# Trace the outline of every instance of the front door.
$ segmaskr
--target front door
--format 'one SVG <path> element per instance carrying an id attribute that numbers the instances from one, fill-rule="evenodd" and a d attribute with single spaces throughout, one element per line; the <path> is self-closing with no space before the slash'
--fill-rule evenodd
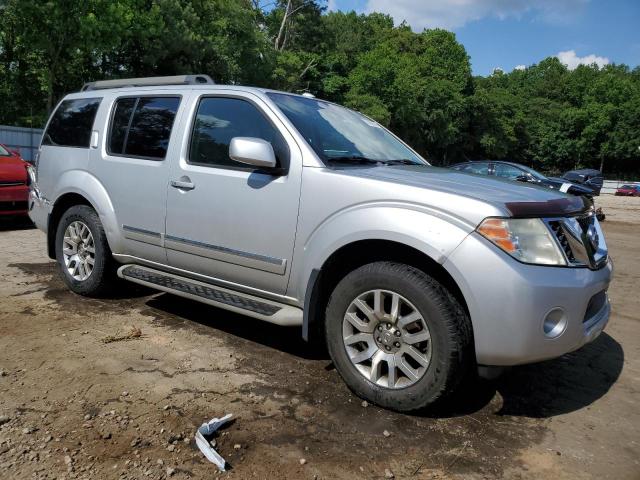
<path id="1" fill-rule="evenodd" d="M 278 128 L 280 121 L 264 102 L 252 94 L 237 92 L 222 92 L 213 96 L 210 92 L 194 98 L 190 118 L 185 117 L 183 149 L 180 159 L 172 167 L 168 192 L 165 243 L 169 264 L 174 267 L 211 277 L 232 288 L 236 285 L 283 295 L 286 290 L 293 252 L 298 212 L 302 163 L 301 153 L 292 136 L 283 128 Z M 255 137 L 271 142 L 281 171 L 277 174 L 262 173 L 249 166 L 231 160 L 228 155 L 229 145 L 233 137 Z"/>

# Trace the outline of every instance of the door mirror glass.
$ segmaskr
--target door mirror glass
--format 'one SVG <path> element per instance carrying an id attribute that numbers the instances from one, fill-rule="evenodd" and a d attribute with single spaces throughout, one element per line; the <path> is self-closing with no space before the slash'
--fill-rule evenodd
<path id="1" fill-rule="evenodd" d="M 276 165 L 276 157 L 272 145 L 265 140 L 259 138 L 249 137 L 233 137 L 229 146 L 229 157 L 234 161 L 262 168 L 274 168 Z"/>

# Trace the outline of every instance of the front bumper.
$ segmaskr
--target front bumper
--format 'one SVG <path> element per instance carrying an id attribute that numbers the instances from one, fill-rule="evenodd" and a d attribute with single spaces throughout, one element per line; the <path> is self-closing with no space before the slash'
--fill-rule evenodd
<path id="1" fill-rule="evenodd" d="M 444 265 L 459 285 L 467 303 L 473 326 L 477 362 L 482 365 L 508 366 L 535 362 L 557 357 L 577 349 L 596 338 L 607 324 L 610 313 L 610 304 L 606 292 L 614 269 L 610 260 L 601 269 L 537 266 L 520 263 L 503 252 L 476 233 L 471 233 L 450 256 Z M 545 334 L 544 323 L 546 316 L 555 310 L 564 316 L 564 325 L 560 334 L 552 338 Z"/>
<path id="2" fill-rule="evenodd" d="M 29 188 L 25 185 L 17 185 L 13 186 L 0 186 L 0 216 L 7 215 L 25 215 L 27 212 L 27 201 L 29 193 Z"/>

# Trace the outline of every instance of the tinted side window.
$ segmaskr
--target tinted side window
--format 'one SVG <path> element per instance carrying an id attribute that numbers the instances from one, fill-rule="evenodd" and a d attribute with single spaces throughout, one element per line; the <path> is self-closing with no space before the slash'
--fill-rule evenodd
<path id="1" fill-rule="evenodd" d="M 108 148 L 109 153 L 122 154 L 124 151 L 124 144 L 132 113 L 137 100 L 136 98 L 125 98 L 117 100 L 113 115 Z"/>
<path id="2" fill-rule="evenodd" d="M 496 176 L 513 180 L 522 175 L 524 175 L 523 171 L 517 168 L 510 165 L 496 163 L 495 168 Z"/>
<path id="3" fill-rule="evenodd" d="M 234 161 L 228 156 L 231 139 L 235 137 L 256 137 L 270 142 L 274 150 L 278 167 L 287 168 L 289 151 L 286 142 L 279 132 L 267 119 L 256 106 L 245 100 L 233 98 L 203 98 L 199 104 L 192 133 L 189 156 L 189 162 L 210 166 L 235 167 L 247 167 L 242 164 Z"/>
<path id="4" fill-rule="evenodd" d="M 126 143 L 125 154 L 130 155 L 156 158 L 161 159 L 165 157 L 173 124 L 180 100 L 178 97 L 144 98 L 139 99 L 133 116 Z"/>
<path id="5" fill-rule="evenodd" d="M 488 174 L 488 164 L 486 163 L 471 163 L 463 167 L 465 172 L 486 175 Z"/>
<path id="6" fill-rule="evenodd" d="M 175 117 L 180 101 L 180 97 L 140 97 L 138 98 L 122 98 L 117 100 L 113 114 L 108 146 L 109 153 L 148 158 L 161 160 L 165 158 L 171 132 Z"/>
<path id="7" fill-rule="evenodd" d="M 46 145 L 89 148 L 91 133 L 94 121 L 101 99 L 99 98 L 89 98 L 87 99 L 65 100 L 60 105 L 54 114 L 44 135 L 42 143 Z"/>

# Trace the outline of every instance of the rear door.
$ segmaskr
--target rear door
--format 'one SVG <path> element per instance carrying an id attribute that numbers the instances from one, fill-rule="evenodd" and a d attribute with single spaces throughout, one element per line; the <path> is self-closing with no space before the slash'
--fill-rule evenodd
<path id="1" fill-rule="evenodd" d="M 173 90 L 154 90 L 151 94 L 116 94 L 109 98 L 109 108 L 102 109 L 105 138 L 101 142 L 101 148 L 92 151 L 92 170 L 100 180 L 110 197 L 123 241 L 123 250 L 115 253 L 124 254 L 164 264 L 168 263 L 162 241 L 165 228 L 166 196 L 170 162 L 178 155 L 179 147 L 174 128 L 185 100 L 182 95 Z"/>
<path id="2" fill-rule="evenodd" d="M 165 246 L 170 266 L 216 278 L 219 282 L 280 294 L 285 292 L 292 259 L 297 222 L 302 166 L 301 152 L 294 139 L 264 101 L 250 93 L 222 91 L 213 95 L 210 90 L 194 98 L 190 112 L 184 119 L 184 146 L 179 161 L 173 164 L 168 192 Z M 253 167 L 230 160 L 228 153 L 230 140 L 235 137 L 253 137 L 263 139 L 271 143 L 283 173 L 277 175 L 256 171 Z"/>

